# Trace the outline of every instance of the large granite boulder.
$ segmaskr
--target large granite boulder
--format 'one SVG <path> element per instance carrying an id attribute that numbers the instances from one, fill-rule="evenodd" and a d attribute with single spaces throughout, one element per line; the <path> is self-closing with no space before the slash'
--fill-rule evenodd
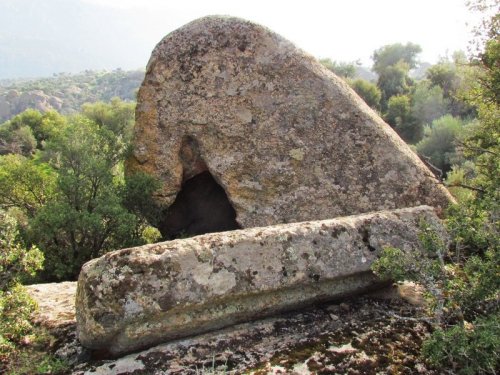
<path id="1" fill-rule="evenodd" d="M 166 36 L 153 51 L 138 98 L 133 155 L 127 163 L 127 172 L 143 171 L 158 177 L 163 185 L 156 198 L 164 209 L 171 206 L 187 181 L 206 172 L 225 194 L 223 207 L 230 205 L 234 212 L 218 206 L 202 207 L 192 195 L 189 200 L 192 208 L 186 208 L 186 201 L 178 202 L 181 210 L 166 214 L 160 228 L 165 238 L 175 238 L 183 233 L 194 234 L 228 229 L 321 219 L 385 209 L 403 208 L 425 204 L 441 209 L 451 200 L 450 195 L 436 180 L 432 174 L 396 133 L 341 80 L 311 57 L 280 36 L 261 26 L 237 18 L 207 17 L 190 23 Z M 219 212 L 225 219 L 216 219 Z M 206 223 L 213 219 L 218 223 Z"/>
<path id="2" fill-rule="evenodd" d="M 168 340 L 188 336 L 310 304 L 359 292 L 380 282 L 370 271 L 371 264 L 384 247 L 391 246 L 408 251 L 419 251 L 418 235 L 422 220 L 430 224 L 444 240 L 446 234 L 432 207 L 423 206 L 326 220 L 288 224 L 208 234 L 112 252 L 85 264 L 79 277 L 76 299 L 76 311 L 79 339 L 86 347 L 117 355 L 147 347 Z"/>

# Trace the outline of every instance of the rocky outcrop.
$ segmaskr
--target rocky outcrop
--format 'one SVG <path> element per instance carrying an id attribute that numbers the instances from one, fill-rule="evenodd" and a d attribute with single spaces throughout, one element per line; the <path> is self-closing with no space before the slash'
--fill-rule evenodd
<path id="1" fill-rule="evenodd" d="M 419 355 L 422 341 L 430 334 L 430 325 L 418 318 L 418 310 L 396 298 L 388 300 L 377 297 L 362 296 L 353 300 L 318 305 L 249 323 L 244 323 L 221 330 L 170 342 L 105 363 L 88 363 L 73 375 L 186 375 L 217 374 L 236 375 L 241 374 L 256 375 L 371 374 L 391 374 L 395 373 L 437 375 L 439 373 L 427 367 Z"/>
<path id="2" fill-rule="evenodd" d="M 46 94 L 41 90 L 32 90 L 21 93 L 15 90 L 11 90 L 4 95 L 0 95 L 0 122 L 7 120 L 13 116 L 22 112 L 28 109 L 34 109 L 43 112 L 54 110 L 58 111 L 61 110 L 63 102 L 60 98 Z"/>
<path id="3" fill-rule="evenodd" d="M 195 21 L 169 34 L 157 45 L 148 64 L 146 76 L 138 95 L 133 157 L 127 163 L 127 172 L 141 171 L 157 176 L 163 185 L 156 199 L 164 209 L 172 205 L 186 182 L 200 173 L 209 172 L 224 191 L 235 212 L 237 225 L 244 228 L 310 220 L 317 220 L 378 210 L 410 207 L 425 204 L 441 209 L 451 200 L 449 193 L 439 184 L 432 174 L 396 133 L 341 80 L 311 57 L 280 36 L 261 26 L 237 18 L 207 17 Z M 161 230 L 165 238 L 175 237 L 176 233 L 169 233 L 169 223 L 163 223 Z M 217 209 L 194 216 L 209 217 L 217 216 Z M 175 213 L 176 220 L 191 222 Z M 188 227 L 179 229 L 190 235 Z"/>
<path id="4" fill-rule="evenodd" d="M 327 300 L 363 290 L 379 282 L 370 271 L 370 266 L 384 246 L 393 246 L 409 251 L 417 251 L 419 247 L 418 235 L 420 222 L 425 219 L 444 237 L 444 231 L 432 208 L 423 206 L 415 208 L 387 211 L 328 220 L 297 223 L 211 234 L 112 252 L 85 264 L 79 277 L 76 301 L 76 311 L 79 339 L 88 348 L 107 351 L 112 355 L 129 352 L 169 340 L 219 328 L 320 301 Z"/>
<path id="5" fill-rule="evenodd" d="M 26 286 L 27 290 L 30 295 L 36 302 L 38 306 L 38 310 L 34 318 L 35 322 L 49 328 L 64 326 L 70 324 L 75 323 L 75 306 L 76 282 L 62 282 L 58 283 L 35 284 Z"/>

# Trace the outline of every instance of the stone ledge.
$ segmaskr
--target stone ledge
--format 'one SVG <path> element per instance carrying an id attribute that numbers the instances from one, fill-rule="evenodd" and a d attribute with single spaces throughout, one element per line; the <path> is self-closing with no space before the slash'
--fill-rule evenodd
<path id="1" fill-rule="evenodd" d="M 76 302 L 78 333 L 82 344 L 92 349 L 108 351 L 113 356 L 149 347 L 159 343 L 208 331 L 264 316 L 361 291 L 379 282 L 370 272 L 370 266 L 384 246 L 393 246 L 412 252 L 419 247 L 418 234 L 420 221 L 424 219 L 436 228 L 442 236 L 446 236 L 444 229 L 431 207 L 422 206 L 413 208 L 379 212 L 327 220 L 296 223 L 210 234 L 113 252 L 85 264 L 79 277 Z"/>

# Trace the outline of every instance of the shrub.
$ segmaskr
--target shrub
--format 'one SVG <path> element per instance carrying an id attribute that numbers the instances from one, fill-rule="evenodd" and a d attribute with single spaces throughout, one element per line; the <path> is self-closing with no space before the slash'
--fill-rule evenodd
<path id="1" fill-rule="evenodd" d="M 473 324 L 457 325 L 447 330 L 441 329 L 436 330 L 428 340 L 424 342 L 423 349 L 424 356 L 428 358 L 429 362 L 438 367 L 453 369 L 454 373 L 466 375 L 481 374 L 495 374 L 500 365 L 500 318 L 498 313 L 490 316 L 477 319 Z"/>
<path id="2" fill-rule="evenodd" d="M 18 242 L 17 222 L 5 212 L 0 211 L 0 363 L 5 363 L 15 354 L 17 346 L 25 336 L 29 334 L 33 328 L 30 318 L 37 305 L 29 296 L 24 288 L 20 283 L 23 279 L 34 275 L 36 271 L 42 268 L 43 254 L 35 247 L 27 250 Z"/>
<path id="3" fill-rule="evenodd" d="M 397 281 L 409 280 L 419 283 L 426 289 L 430 304 L 430 312 L 434 320 L 434 331 L 430 338 L 423 344 L 422 354 L 433 365 L 440 368 L 451 368 L 458 374 L 466 374 L 496 373 L 500 365 L 500 321 L 499 317 L 500 283 L 500 244 L 495 228 L 489 225 L 488 217 L 465 217 L 459 207 L 452 207 L 447 221 L 454 236 L 455 253 L 449 251 L 432 229 L 424 224 L 421 234 L 422 251 L 409 252 L 387 247 L 372 267 L 375 273 L 385 278 L 389 277 Z M 462 252 L 456 252 L 457 244 L 473 246 Z M 473 248 L 474 244 L 479 245 L 481 249 Z M 467 219 L 471 226 L 463 224 Z"/>

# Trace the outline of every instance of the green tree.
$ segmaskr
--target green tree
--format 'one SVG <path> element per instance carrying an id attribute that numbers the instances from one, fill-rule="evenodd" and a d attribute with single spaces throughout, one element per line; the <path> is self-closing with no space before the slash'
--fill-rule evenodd
<path id="1" fill-rule="evenodd" d="M 337 75 L 344 78 L 354 78 L 356 74 L 356 68 L 355 63 L 341 62 L 333 61 L 328 58 L 320 59 L 319 62 L 328 69 Z"/>
<path id="2" fill-rule="evenodd" d="M 26 126 L 22 126 L 18 128 L 14 129 L 8 126 L 0 126 L 0 154 L 7 154 L 12 153 L 27 156 L 29 156 L 34 153 L 37 143 L 35 138 L 30 127 Z"/>
<path id="3" fill-rule="evenodd" d="M 420 46 L 412 43 L 408 43 L 404 45 L 400 43 L 396 43 L 394 44 L 386 45 L 374 51 L 372 58 L 374 62 L 373 69 L 376 73 L 380 75 L 389 67 L 394 66 L 401 62 L 407 63 L 408 69 L 412 69 L 416 67 L 418 63 L 417 56 L 422 50 Z"/>
<path id="4" fill-rule="evenodd" d="M 461 148 L 466 156 L 475 160 L 477 177 L 471 182 L 480 193 L 479 197 L 484 205 L 492 210 L 498 210 L 500 194 L 500 134 L 499 120 L 500 116 L 500 1 L 477 0 L 470 3 L 471 10 L 478 10 L 482 12 L 493 10 L 492 16 L 485 19 L 482 24 L 482 28 L 479 32 L 482 51 L 472 60 L 472 65 L 476 68 L 472 86 L 466 98 L 470 104 L 475 107 L 479 123 L 461 143 Z"/>
<path id="5" fill-rule="evenodd" d="M 49 111 L 43 114 L 36 110 L 29 109 L 15 116 L 10 120 L 0 125 L 0 136 L 3 141 L 1 146 L 4 150 L 3 153 L 16 153 L 28 156 L 34 153 L 35 149 L 42 149 L 45 141 L 54 134 L 61 131 L 65 125 L 65 121 L 64 117 L 54 111 Z"/>
<path id="6" fill-rule="evenodd" d="M 383 112 L 387 109 L 387 105 L 390 98 L 396 95 L 404 95 L 408 93 L 413 82 L 409 75 L 409 71 L 417 66 L 417 56 L 421 51 L 421 47 L 412 43 L 408 43 L 405 45 L 399 43 L 384 46 L 374 51 L 372 58 L 374 62 L 373 67 L 373 71 L 379 75 L 377 85 L 382 93 L 381 104 Z"/>
<path id="7" fill-rule="evenodd" d="M 430 82 L 431 86 L 438 87 L 442 89 L 443 98 L 448 102 L 449 113 L 454 116 L 463 117 L 469 117 L 475 114 L 472 106 L 465 101 L 462 93 L 468 89 L 467 85 L 471 78 L 472 69 L 464 59 L 461 53 L 455 53 L 453 61 L 444 60 L 428 69 L 426 73 L 426 77 Z"/>
<path id="8" fill-rule="evenodd" d="M 50 166 L 44 163 L 15 154 L 0 156 L 0 208 L 6 209 L 13 208 L 21 209 L 25 216 L 29 217 L 33 217 L 39 209 L 45 205 L 52 197 L 54 193 L 56 175 Z"/>
<path id="9" fill-rule="evenodd" d="M 394 65 L 387 67 L 379 74 L 377 85 L 381 91 L 382 95 L 381 99 L 381 103 L 383 110 L 387 109 L 388 102 L 392 96 L 400 96 L 408 94 L 413 83 L 412 79 L 408 76 L 409 68 L 407 63 L 401 61 Z"/>
<path id="10" fill-rule="evenodd" d="M 472 8 L 482 11 L 493 9 L 493 14 L 484 21 L 479 32 L 478 53 L 471 62 L 477 75 L 468 91 L 467 102 L 477 111 L 478 121 L 467 129 L 460 141 L 460 151 L 469 159 L 461 169 L 455 169 L 452 178 L 458 181 L 460 187 L 469 191 L 459 202 L 448 209 L 446 222 L 452 240 L 450 249 L 442 259 L 448 263 L 440 267 L 440 275 L 431 287 L 438 291 L 444 306 L 440 311 L 443 315 L 443 324 L 437 326 L 431 336 L 423 345 L 423 354 L 429 362 L 439 369 L 465 375 L 480 374 L 497 374 L 500 370 L 500 334 L 499 330 L 500 312 L 500 237 L 499 233 L 500 163 L 499 99 L 500 55 L 500 5 L 498 1 L 477 0 L 472 2 Z M 436 151 L 436 158 L 446 164 L 447 154 L 455 152 L 450 145 L 455 134 L 460 132 L 462 120 L 448 116 L 435 120 L 427 137 L 416 147 L 434 149 L 447 145 L 446 150 Z M 416 275 L 414 269 L 423 270 L 416 277 L 432 279 L 432 273 L 421 267 L 437 258 L 433 256 L 410 259 L 401 252 L 387 251 L 379 262 L 383 269 L 399 280 Z"/>
<path id="11" fill-rule="evenodd" d="M 421 81 L 416 85 L 412 95 L 412 106 L 411 110 L 413 119 L 420 125 L 429 124 L 434 120 L 448 113 L 448 102 L 443 95 L 443 89 L 438 86 L 431 86 L 428 81 Z"/>
<path id="12" fill-rule="evenodd" d="M 453 97 L 456 93 L 460 86 L 460 78 L 458 75 L 456 67 L 454 63 L 446 61 L 437 64 L 430 67 L 426 72 L 426 76 L 433 86 L 437 86 L 441 88 L 445 97 L 449 98 Z"/>
<path id="13" fill-rule="evenodd" d="M 424 137 L 416 146 L 417 152 L 429 158 L 431 163 L 436 167 L 442 170 L 445 175 L 450 169 L 457 157 L 456 150 L 456 142 L 459 136 L 463 132 L 464 126 L 464 122 L 460 119 L 450 115 L 446 115 L 433 121 L 431 125 L 425 129 Z"/>
<path id="14" fill-rule="evenodd" d="M 123 178 L 119 166 L 123 159 L 128 145 L 109 130 L 82 116 L 76 116 L 71 119 L 66 130 L 59 136 L 47 143 L 46 154 L 53 169 L 57 172 L 56 193 L 51 201 L 39 209 L 30 224 L 31 239 L 44 253 L 47 260 L 44 274 L 47 278 L 51 276 L 57 279 L 72 279 L 76 278 L 83 263 L 110 250 L 142 243 L 136 235 L 136 226 L 140 224 L 136 216 L 125 209 L 122 203 Z"/>
<path id="15" fill-rule="evenodd" d="M 135 107 L 135 103 L 127 103 L 116 97 L 114 97 L 109 104 L 104 102 L 87 103 L 82 106 L 82 114 L 86 117 L 92 120 L 101 127 L 105 128 L 113 132 L 118 137 L 122 137 L 126 143 L 130 140 L 134 123 Z"/>
<path id="16" fill-rule="evenodd" d="M 381 92 L 379 88 L 374 84 L 363 79 L 357 79 L 349 83 L 350 85 L 363 100 L 372 108 L 376 110 L 380 110 Z"/>
<path id="17" fill-rule="evenodd" d="M 38 143 L 37 148 L 42 149 L 46 141 L 62 133 L 67 125 L 66 118 L 57 112 L 55 111 L 48 111 L 43 114 L 41 121 L 38 128 L 33 130 Z"/>
<path id="18" fill-rule="evenodd" d="M 415 121 L 416 120 L 412 117 L 411 102 L 409 95 L 398 95 L 390 97 L 387 107 L 387 111 L 385 115 L 385 119 L 407 143 L 414 143 L 422 138 L 423 130 L 423 126 Z"/>
<path id="19" fill-rule="evenodd" d="M 4 211 L 0 209 L 0 360 L 5 356 L 9 356 L 24 335 L 28 334 L 33 327 L 29 317 L 37 306 L 29 297 L 20 283 L 27 278 L 32 276 L 42 267 L 43 255 L 35 246 L 28 249 L 24 248 L 20 242 L 15 219 Z"/>

